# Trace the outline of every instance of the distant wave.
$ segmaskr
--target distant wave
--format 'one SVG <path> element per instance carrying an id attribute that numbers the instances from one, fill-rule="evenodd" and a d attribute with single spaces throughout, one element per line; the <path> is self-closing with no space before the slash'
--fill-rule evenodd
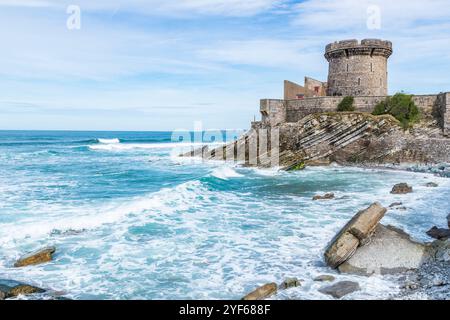
<path id="1" fill-rule="evenodd" d="M 99 143 L 106 144 L 116 144 L 121 142 L 120 139 L 117 138 L 107 139 L 98 138 L 97 140 Z"/>
<path id="2" fill-rule="evenodd" d="M 180 142 L 172 143 L 168 142 L 166 143 L 119 143 L 99 144 L 91 145 L 87 147 L 92 150 L 115 151 L 131 150 L 140 149 L 171 149 L 176 148 L 199 147 L 205 145 L 201 143 L 184 143 Z"/>

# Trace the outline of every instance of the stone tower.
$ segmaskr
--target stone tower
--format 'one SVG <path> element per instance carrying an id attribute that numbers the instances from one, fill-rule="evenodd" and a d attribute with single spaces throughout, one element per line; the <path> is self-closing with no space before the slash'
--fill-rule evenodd
<path id="1" fill-rule="evenodd" d="M 332 96 L 386 96 L 388 93 L 387 74 L 387 61 L 392 52 L 392 43 L 389 41 L 384 41 L 376 39 L 364 39 L 359 44 L 358 40 L 348 40 L 331 43 L 326 46 L 325 58 L 329 61 L 329 65 L 328 84 L 327 95 Z"/>

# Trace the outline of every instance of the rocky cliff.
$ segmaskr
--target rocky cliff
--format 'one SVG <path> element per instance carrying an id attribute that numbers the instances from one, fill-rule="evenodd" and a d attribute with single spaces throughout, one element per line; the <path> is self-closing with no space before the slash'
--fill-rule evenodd
<path id="1" fill-rule="evenodd" d="M 226 146 L 213 150 L 203 149 L 203 156 L 208 159 L 215 160 L 238 160 L 247 165 L 268 166 L 274 163 L 271 157 L 279 157 L 279 165 L 285 169 L 303 168 L 303 166 L 328 164 L 334 162 L 347 165 L 370 164 L 435 163 L 450 162 L 450 138 L 446 138 L 442 133 L 442 129 L 433 121 L 424 121 L 405 131 L 396 119 L 388 115 L 374 116 L 368 113 L 356 112 L 334 112 L 332 113 L 317 113 L 309 115 L 294 123 L 284 123 L 274 127 L 265 127 L 260 123 L 255 124 L 252 129 L 237 141 Z M 275 130 L 279 133 L 279 149 L 278 153 L 267 151 L 276 144 L 271 139 Z M 261 131 L 268 131 L 267 147 L 265 138 L 261 139 Z M 252 152 L 251 141 L 258 146 Z M 239 150 L 245 150 L 245 156 L 239 156 Z"/>

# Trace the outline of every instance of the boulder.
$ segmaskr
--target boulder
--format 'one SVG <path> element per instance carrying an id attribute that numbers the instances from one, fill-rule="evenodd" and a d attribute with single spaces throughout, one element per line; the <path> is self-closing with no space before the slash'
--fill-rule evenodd
<path id="1" fill-rule="evenodd" d="M 450 229 L 438 228 L 435 226 L 433 227 L 425 233 L 433 238 L 440 240 L 449 239 L 450 237 Z"/>
<path id="2" fill-rule="evenodd" d="M 408 234 L 397 228 L 390 226 L 384 226 L 380 223 L 376 229 L 368 244 L 359 247 L 353 256 L 344 263 L 339 266 L 339 271 L 343 273 L 350 273 L 363 275 L 380 274 L 393 274 L 419 268 L 425 262 L 429 259 L 428 246 L 411 240 Z"/>
<path id="3" fill-rule="evenodd" d="M 279 288 L 282 289 L 289 289 L 287 288 L 297 287 L 301 286 L 301 281 L 296 278 L 287 278 L 280 284 Z"/>
<path id="4" fill-rule="evenodd" d="M 20 295 L 27 295 L 37 293 L 42 293 L 46 291 L 43 289 L 25 284 L 16 281 L 10 280 L 0 280 L 0 300 L 2 300 L 8 298 L 16 297 Z"/>
<path id="5" fill-rule="evenodd" d="M 347 281 L 342 281 L 335 284 L 318 289 L 321 293 L 333 296 L 335 298 L 339 299 L 346 295 L 356 291 L 360 290 L 360 286 L 357 282 Z"/>
<path id="6" fill-rule="evenodd" d="M 335 280 L 335 277 L 331 275 L 320 275 L 315 278 L 314 277 L 314 281 L 321 282 L 329 282 L 327 281 L 331 282 Z"/>
<path id="7" fill-rule="evenodd" d="M 277 293 L 277 287 L 276 283 L 269 283 L 260 287 L 243 297 L 242 300 L 261 300 L 267 298 L 272 295 Z"/>
<path id="8" fill-rule="evenodd" d="M 391 193 L 394 194 L 405 194 L 413 192 L 413 188 L 412 187 L 405 183 L 400 183 L 393 186 Z"/>
<path id="9" fill-rule="evenodd" d="M 14 267 L 20 267 L 39 264 L 51 261 L 52 259 L 53 254 L 55 253 L 56 249 L 56 248 L 52 246 L 50 247 L 46 247 L 42 249 L 36 251 L 23 256 L 14 264 Z"/>
<path id="10" fill-rule="evenodd" d="M 440 262 L 449 263 L 450 261 L 450 239 L 445 239 L 447 240 L 435 240 L 432 244 L 433 253 L 435 260 L 436 261 Z"/>
<path id="11" fill-rule="evenodd" d="M 335 197 L 334 193 L 327 193 L 324 195 L 315 195 L 313 198 L 314 202 L 316 200 L 321 200 L 334 199 Z"/>
<path id="12" fill-rule="evenodd" d="M 424 186 L 429 187 L 438 187 L 438 184 L 437 184 L 433 182 L 429 182 Z"/>
<path id="13" fill-rule="evenodd" d="M 364 244 L 374 231 L 378 223 L 382 218 L 387 210 L 378 203 L 376 202 L 366 209 L 359 211 L 341 230 L 331 242 L 325 251 L 325 260 L 327 264 L 333 268 L 337 267 L 352 256 L 360 244 Z"/>
<path id="14" fill-rule="evenodd" d="M 326 263 L 333 268 L 339 267 L 338 266 L 343 263 L 353 255 L 359 245 L 359 240 L 354 236 L 347 231 L 343 232 L 344 233 L 339 233 L 337 238 L 329 245 L 324 254 Z"/>

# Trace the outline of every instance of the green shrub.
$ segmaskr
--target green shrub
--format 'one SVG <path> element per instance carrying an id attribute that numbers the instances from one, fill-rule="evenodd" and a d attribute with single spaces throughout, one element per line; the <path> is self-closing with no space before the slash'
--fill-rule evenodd
<path id="1" fill-rule="evenodd" d="M 305 169 L 306 165 L 304 162 L 299 162 L 301 163 L 298 163 L 289 168 L 288 171 L 296 171 Z"/>
<path id="2" fill-rule="evenodd" d="M 387 113 L 388 109 L 389 102 L 387 101 L 391 100 L 388 98 L 384 101 L 382 101 L 378 103 L 375 107 L 373 112 L 371 113 L 374 115 L 382 115 Z"/>
<path id="3" fill-rule="evenodd" d="M 393 96 L 377 104 L 372 114 L 374 115 L 389 114 L 396 118 L 401 123 L 403 128 L 406 129 L 416 122 L 420 119 L 420 113 L 412 98 L 412 95 L 408 95 L 403 93 L 398 93 Z"/>
<path id="4" fill-rule="evenodd" d="M 354 98 L 351 96 L 347 96 L 343 98 L 343 100 L 338 104 L 337 111 L 340 112 L 351 111 L 355 111 L 355 108 L 353 104 L 354 102 Z"/>

